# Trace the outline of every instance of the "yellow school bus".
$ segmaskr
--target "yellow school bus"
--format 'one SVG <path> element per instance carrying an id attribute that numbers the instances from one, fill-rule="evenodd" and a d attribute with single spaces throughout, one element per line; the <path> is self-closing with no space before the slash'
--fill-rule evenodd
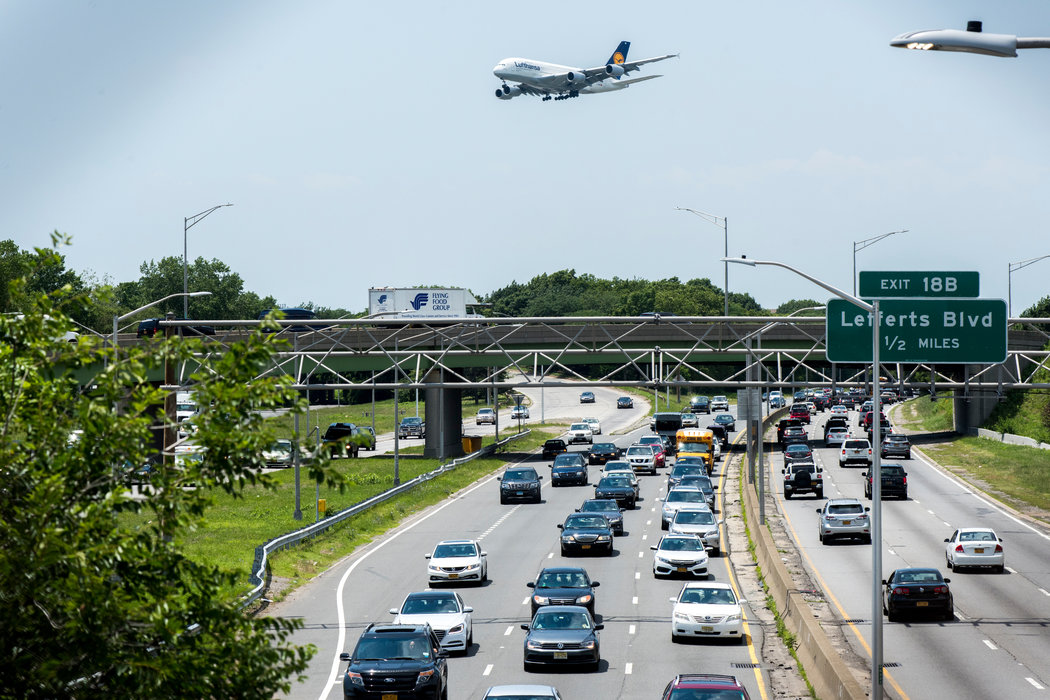
<path id="1" fill-rule="evenodd" d="M 682 429 L 676 432 L 677 451 L 676 460 L 684 456 L 700 456 L 704 459 L 709 474 L 713 472 L 714 448 L 714 435 L 712 431 L 703 429 Z"/>

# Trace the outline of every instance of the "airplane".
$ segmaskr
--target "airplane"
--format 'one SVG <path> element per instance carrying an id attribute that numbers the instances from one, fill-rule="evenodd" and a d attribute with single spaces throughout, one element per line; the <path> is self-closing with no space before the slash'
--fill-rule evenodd
<path id="1" fill-rule="evenodd" d="M 638 70 L 640 66 L 678 56 L 673 54 L 633 61 L 625 61 L 631 43 L 622 40 L 605 65 L 600 67 L 583 69 L 520 58 L 508 58 L 501 61 L 494 67 L 493 74 L 504 82 L 494 93 L 499 99 L 508 100 L 519 95 L 530 95 L 541 96 L 543 101 L 574 98 L 580 95 L 614 91 L 624 89 L 633 84 L 662 76 L 654 75 L 625 79 L 626 74 Z M 507 81 L 515 83 L 512 87 Z"/>

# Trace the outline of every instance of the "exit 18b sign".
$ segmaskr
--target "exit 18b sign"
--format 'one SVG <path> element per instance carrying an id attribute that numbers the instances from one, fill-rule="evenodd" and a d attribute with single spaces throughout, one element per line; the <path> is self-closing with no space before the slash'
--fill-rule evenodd
<path id="1" fill-rule="evenodd" d="M 1004 362 L 1007 356 L 1007 318 L 1006 303 L 1002 300 L 970 299 L 889 299 L 880 302 L 880 362 L 971 364 L 994 364 Z M 831 299 L 827 306 L 827 359 L 833 362 L 856 363 L 873 362 L 873 315 L 842 299 Z"/>

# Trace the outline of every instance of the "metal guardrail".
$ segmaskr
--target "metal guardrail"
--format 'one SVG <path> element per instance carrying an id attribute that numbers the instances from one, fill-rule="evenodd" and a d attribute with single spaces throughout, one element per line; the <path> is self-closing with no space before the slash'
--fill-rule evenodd
<path id="1" fill-rule="evenodd" d="M 484 447 L 480 450 L 448 462 L 431 471 L 342 510 L 313 524 L 270 540 L 256 547 L 251 579 L 254 588 L 242 598 L 239 609 L 244 609 L 260 598 L 267 587 L 266 574 L 268 555 L 296 545 L 304 540 L 317 535 L 342 521 L 359 514 L 393 497 L 411 490 L 417 486 L 478 457 L 494 454 L 498 448 L 531 433 L 531 430 L 526 430 Z"/>

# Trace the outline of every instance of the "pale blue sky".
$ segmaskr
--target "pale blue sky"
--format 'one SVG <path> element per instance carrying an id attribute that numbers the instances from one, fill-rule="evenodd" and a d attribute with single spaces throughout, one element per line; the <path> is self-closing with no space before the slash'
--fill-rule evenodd
<path id="1" fill-rule="evenodd" d="M 677 204 L 729 217 L 730 254 L 780 260 L 850 290 L 853 242 L 903 227 L 911 230 L 858 253 L 858 269 L 977 269 L 984 298 L 1006 298 L 1008 263 L 1050 253 L 1050 91 L 1050 50 L 1023 51 L 1016 60 L 892 49 L 888 41 L 901 32 L 985 21 L 985 31 L 1050 36 L 1050 5 L 1036 1 L 665 2 L 424 3 L 0 0 L 0 235 L 26 247 L 45 245 L 54 228 L 74 236 L 68 265 L 118 282 L 136 278 L 142 261 L 181 254 L 183 217 L 232 201 L 189 231 L 189 257 L 220 258 L 243 276 L 248 288 L 281 300 L 364 309 L 369 286 L 431 284 L 469 287 L 478 294 L 564 267 L 605 277 L 706 277 L 722 285 L 722 230 L 674 208 Z M 682 57 L 643 68 L 665 76 L 621 91 L 560 102 L 495 99 L 492 67 L 503 57 L 518 56 L 584 67 L 602 64 L 621 38 L 632 41 L 630 59 L 680 52 Z M 749 292 L 766 307 L 799 297 L 823 298 L 818 289 L 784 270 L 731 268 L 730 290 Z M 1049 260 L 1013 274 L 1015 314 L 1050 293 Z"/>

